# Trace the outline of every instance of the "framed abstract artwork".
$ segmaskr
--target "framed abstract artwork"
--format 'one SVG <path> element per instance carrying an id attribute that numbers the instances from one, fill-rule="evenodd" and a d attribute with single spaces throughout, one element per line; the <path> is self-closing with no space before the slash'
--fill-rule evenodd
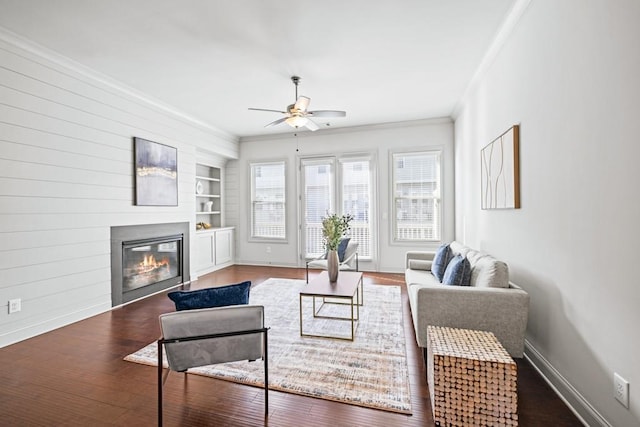
<path id="1" fill-rule="evenodd" d="M 135 176 L 135 205 L 142 206 L 178 206 L 177 170 L 177 149 L 173 147 L 140 138 L 134 136 Z"/>
<path id="2" fill-rule="evenodd" d="M 486 146 L 481 151 L 481 209 L 515 209 L 520 208 L 519 147 L 519 125 L 514 125 L 509 129 Z"/>

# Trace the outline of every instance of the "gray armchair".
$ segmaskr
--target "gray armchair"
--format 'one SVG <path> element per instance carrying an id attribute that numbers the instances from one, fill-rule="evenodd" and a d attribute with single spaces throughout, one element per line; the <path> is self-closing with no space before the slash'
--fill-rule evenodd
<path id="1" fill-rule="evenodd" d="M 264 364 L 265 418 L 268 414 L 268 370 L 267 343 L 268 329 L 264 325 L 264 307 L 253 305 L 232 306 L 180 311 L 162 314 L 159 318 L 162 335 L 158 342 L 158 423 L 162 426 L 163 400 L 163 386 L 170 371 L 185 372 L 188 368 L 242 360 L 254 361 L 262 357 Z M 163 376 L 163 348 L 166 353 L 169 369 Z"/>
<path id="2" fill-rule="evenodd" d="M 358 252 L 358 243 L 352 240 L 350 240 L 346 247 L 343 261 L 339 265 L 339 270 L 343 270 L 358 271 L 359 267 Z M 322 255 L 322 257 L 310 260 L 306 262 L 306 282 L 309 283 L 309 268 L 327 270 L 327 260 Z"/>

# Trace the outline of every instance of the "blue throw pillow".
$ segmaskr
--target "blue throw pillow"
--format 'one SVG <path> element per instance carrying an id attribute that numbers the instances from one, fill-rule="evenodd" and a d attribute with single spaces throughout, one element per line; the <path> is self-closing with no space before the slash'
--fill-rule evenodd
<path id="1" fill-rule="evenodd" d="M 247 281 L 236 284 L 190 291 L 176 291 L 168 293 L 168 297 L 174 302 L 177 311 L 185 310 L 218 307 L 233 305 L 237 305 L 248 304 L 251 282 Z"/>
<path id="2" fill-rule="evenodd" d="M 443 281 L 444 274 L 448 264 L 453 256 L 452 252 L 450 248 L 449 244 L 442 244 L 438 249 L 436 253 L 431 267 L 431 271 L 433 275 L 437 278 L 439 282 Z"/>
<path id="3" fill-rule="evenodd" d="M 350 238 L 342 238 L 337 249 L 338 256 L 339 260 L 339 262 L 343 262 L 344 260 L 346 249 L 350 240 Z"/>
<path id="4" fill-rule="evenodd" d="M 469 261 L 461 255 L 455 255 L 449 263 L 444 274 L 442 283 L 445 285 L 464 286 L 470 286 L 471 268 Z"/>

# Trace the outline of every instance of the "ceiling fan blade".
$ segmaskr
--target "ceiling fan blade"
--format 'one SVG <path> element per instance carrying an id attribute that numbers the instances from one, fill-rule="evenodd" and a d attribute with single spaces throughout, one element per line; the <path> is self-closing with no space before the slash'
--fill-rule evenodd
<path id="1" fill-rule="evenodd" d="M 294 106 L 294 108 L 300 111 L 305 112 L 310 102 L 310 98 L 303 96 L 299 96 Z"/>
<path id="2" fill-rule="evenodd" d="M 248 110 L 259 111 L 274 112 L 283 114 L 287 114 L 287 112 L 283 111 L 270 109 L 254 108 L 248 108 Z"/>
<path id="3" fill-rule="evenodd" d="M 267 125 L 263 126 L 266 127 L 264 128 L 274 126 L 279 124 L 285 121 L 289 117 L 284 117 L 267 124 Z"/>
<path id="4" fill-rule="evenodd" d="M 343 111 L 331 110 L 317 110 L 315 111 L 309 111 L 308 114 L 313 117 L 345 117 L 347 112 Z"/>
<path id="5" fill-rule="evenodd" d="M 310 121 L 307 117 L 308 120 L 306 124 L 305 123 L 305 127 L 312 131 L 315 131 L 319 129 L 319 127 L 316 123 L 311 120 Z"/>

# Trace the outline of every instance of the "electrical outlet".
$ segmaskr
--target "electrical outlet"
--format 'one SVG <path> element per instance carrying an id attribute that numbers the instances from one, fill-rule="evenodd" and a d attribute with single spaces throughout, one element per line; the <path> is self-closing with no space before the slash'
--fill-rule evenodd
<path id="1" fill-rule="evenodd" d="M 629 408 L 629 383 L 617 373 L 614 373 L 614 396 L 624 407 Z"/>
<path id="2" fill-rule="evenodd" d="M 17 313 L 17 312 L 21 311 L 21 299 L 17 298 L 19 299 L 15 299 L 9 300 L 9 314 Z"/>
<path id="3" fill-rule="evenodd" d="M 266 247 L 266 252 L 269 253 L 271 253 L 271 247 L 269 246 Z"/>

